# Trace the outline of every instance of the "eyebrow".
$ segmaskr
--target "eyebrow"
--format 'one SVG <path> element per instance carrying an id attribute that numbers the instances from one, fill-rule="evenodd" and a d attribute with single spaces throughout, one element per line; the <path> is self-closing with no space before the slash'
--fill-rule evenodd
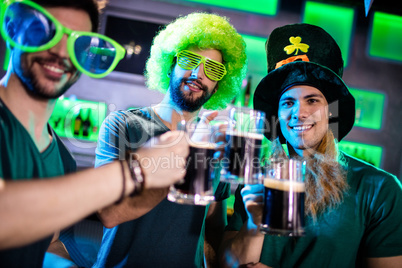
<path id="1" fill-rule="evenodd" d="M 314 94 L 310 94 L 303 97 L 303 99 L 307 99 L 316 97 L 317 98 L 324 99 L 324 96 L 320 95 L 322 94 L 318 94 L 312 93 Z M 282 99 L 282 97 L 279 101 L 281 102 L 282 101 L 292 100 L 295 100 L 296 98 L 289 96 L 290 97 L 286 97 Z"/>
<path id="2" fill-rule="evenodd" d="M 314 97 L 324 99 L 324 96 L 320 94 L 318 94 L 312 93 L 314 94 L 310 94 L 303 97 L 305 99 Z"/>
<path id="3" fill-rule="evenodd" d="M 282 98 L 278 101 L 282 102 L 280 101 L 294 100 L 296 99 L 292 97 L 284 97 L 286 98 Z"/>

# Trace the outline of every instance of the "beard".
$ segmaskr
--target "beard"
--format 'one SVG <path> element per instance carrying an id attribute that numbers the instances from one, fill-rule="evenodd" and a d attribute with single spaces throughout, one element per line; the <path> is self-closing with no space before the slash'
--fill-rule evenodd
<path id="1" fill-rule="evenodd" d="M 14 70 L 19 80 L 20 80 L 26 91 L 31 97 L 38 99 L 47 99 L 47 100 L 59 98 L 62 95 L 76 82 L 80 75 L 80 73 L 73 67 L 67 67 L 71 64 L 65 63 L 65 60 L 59 59 L 55 57 L 46 58 L 40 57 L 32 57 L 30 65 L 28 65 L 27 57 L 23 55 L 20 56 L 21 61 L 21 65 L 13 65 L 18 67 L 14 68 Z M 38 77 L 34 72 L 29 69 L 29 66 L 32 66 L 35 62 L 38 64 L 51 63 L 58 62 L 58 64 L 65 67 L 71 75 L 68 79 L 66 74 L 61 79 L 53 80 L 54 84 L 53 89 L 43 83 L 43 78 Z M 49 81 L 53 81 L 49 78 L 45 78 Z"/>
<path id="2" fill-rule="evenodd" d="M 65 84 L 61 87 L 54 91 L 50 92 L 44 87 L 41 84 L 35 76 L 31 79 L 32 89 L 28 91 L 34 96 L 41 99 L 56 99 L 63 95 L 71 86 L 73 84 Z"/>
<path id="3" fill-rule="evenodd" d="M 170 93 L 172 101 L 183 111 L 190 112 L 194 112 L 200 109 L 213 95 L 214 91 L 209 92 L 207 87 L 203 85 L 200 81 L 196 81 L 202 86 L 202 95 L 198 97 L 195 96 L 197 93 L 190 91 L 188 93 L 184 93 L 181 89 L 181 86 L 184 82 L 190 80 L 187 78 L 178 78 L 172 74 L 171 76 L 170 89 Z"/>

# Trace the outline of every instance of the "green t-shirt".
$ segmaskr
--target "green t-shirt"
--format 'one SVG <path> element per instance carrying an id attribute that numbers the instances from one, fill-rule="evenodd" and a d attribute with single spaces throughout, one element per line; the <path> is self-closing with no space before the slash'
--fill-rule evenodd
<path id="1" fill-rule="evenodd" d="M 51 144 L 43 152 L 39 152 L 36 146 L 27 131 L 0 99 L 0 177 L 6 180 L 31 179 L 37 179 L 57 176 L 75 171 L 76 167 L 76 163 L 64 145 L 49 126 L 49 130 L 53 137 Z M 0 251 L 0 267 L 42 267 L 43 260 L 46 250 L 50 243 L 51 237 L 42 240 L 26 246 L 14 249 Z"/>
<path id="2" fill-rule="evenodd" d="M 281 237 L 265 235 L 260 262 L 273 267 L 361 267 L 362 259 L 368 257 L 388 257 L 402 255 L 402 187 L 400 181 L 394 176 L 386 172 L 347 155 L 345 155 L 348 165 L 348 173 L 347 177 L 350 188 L 344 196 L 344 200 L 337 208 L 322 214 L 314 225 L 310 217 L 306 217 L 306 235 L 302 237 Z M 240 193 L 240 186 L 236 192 L 235 211 L 226 230 L 239 231 L 247 217 Z"/>
<path id="3" fill-rule="evenodd" d="M 0 99 L 0 178 L 16 180 L 18 179 L 41 178 L 51 177 L 69 173 L 76 170 L 76 165 L 75 161 L 63 143 L 49 126 L 49 131 L 52 135 L 53 139 L 51 144 L 43 152 L 39 152 L 37 148 L 26 129 L 23 126 Z"/>

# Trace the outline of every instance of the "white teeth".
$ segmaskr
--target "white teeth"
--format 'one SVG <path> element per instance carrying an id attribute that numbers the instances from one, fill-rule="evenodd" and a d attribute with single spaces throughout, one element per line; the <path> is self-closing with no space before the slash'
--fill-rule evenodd
<path id="1" fill-rule="evenodd" d="M 313 125 L 309 125 L 307 126 L 297 126 L 293 127 L 294 130 L 299 131 L 303 131 L 311 128 L 312 126 Z"/>
<path id="2" fill-rule="evenodd" d="M 53 72 L 58 73 L 64 73 L 64 70 L 60 69 L 61 68 L 56 68 L 56 67 L 48 65 L 44 65 L 45 68 L 48 69 Z"/>
<path id="3" fill-rule="evenodd" d="M 188 83 L 189 86 L 196 89 L 201 89 L 199 87 L 192 83 Z"/>

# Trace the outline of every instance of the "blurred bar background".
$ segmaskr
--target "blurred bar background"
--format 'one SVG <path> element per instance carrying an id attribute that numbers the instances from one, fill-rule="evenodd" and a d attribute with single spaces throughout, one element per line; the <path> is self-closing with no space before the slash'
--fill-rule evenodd
<path id="1" fill-rule="evenodd" d="M 234 105 L 252 107 L 253 93 L 258 83 L 266 74 L 265 41 L 271 31 L 279 26 L 291 23 L 305 22 L 321 26 L 333 36 L 341 47 L 345 63 L 345 67 L 343 79 L 350 89 L 356 100 L 356 125 L 340 145 L 342 149 L 351 154 L 402 178 L 401 120 L 402 116 L 402 7 L 389 0 L 345 0 L 323 1 L 281 0 L 111 0 L 102 13 L 100 32 L 112 37 L 124 46 L 127 51 L 125 59 L 117 66 L 116 70 L 104 79 L 92 79 L 84 75 L 66 94 L 59 99 L 50 122 L 75 156 L 80 169 L 93 166 L 97 138 L 100 125 L 108 113 L 116 110 L 147 106 L 158 103 L 164 96 L 156 91 L 149 91 L 145 86 L 143 72 L 153 38 L 160 27 L 178 17 L 195 11 L 201 11 L 226 16 L 244 38 L 247 44 L 248 63 L 248 73 L 242 87 L 242 94 L 233 100 Z M 0 47 L 1 76 L 7 68 L 9 52 L 2 40 Z"/>

